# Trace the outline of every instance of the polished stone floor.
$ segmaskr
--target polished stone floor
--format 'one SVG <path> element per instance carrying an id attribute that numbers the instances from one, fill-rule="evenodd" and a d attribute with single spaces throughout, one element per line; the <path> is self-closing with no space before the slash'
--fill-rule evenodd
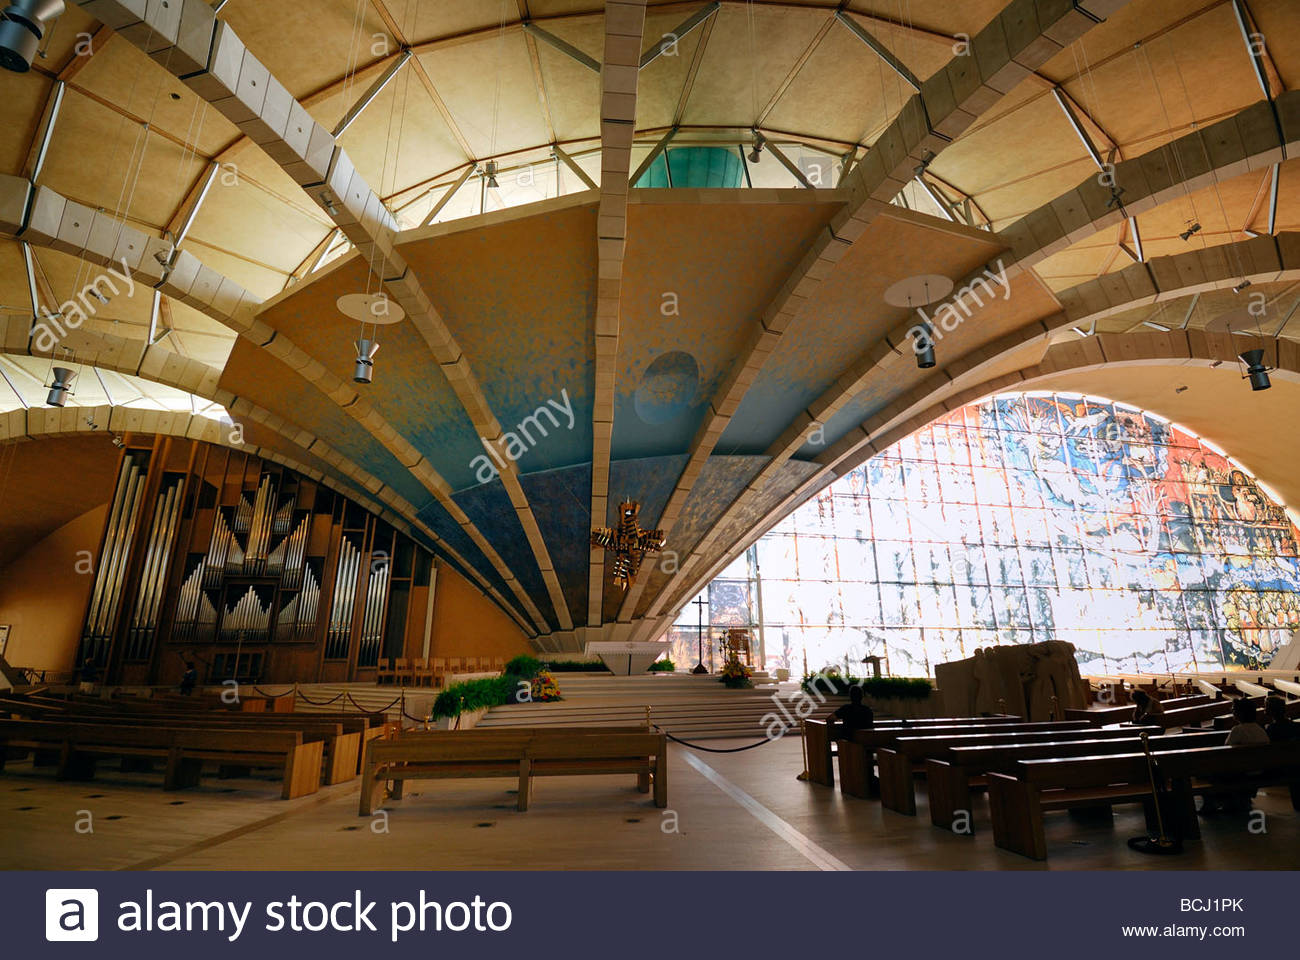
<path id="1" fill-rule="evenodd" d="M 795 778 L 802 766 L 799 740 L 789 738 L 742 753 L 700 753 L 674 745 L 670 754 L 669 809 L 661 811 L 635 790 L 631 777 L 550 778 L 537 781 L 530 811 L 516 813 L 513 783 L 507 780 L 436 781 L 408 785 L 407 797 L 373 818 L 357 817 L 358 781 L 324 789 L 312 796 L 285 803 L 271 780 L 207 778 L 199 789 L 164 793 L 158 775 L 120 774 L 107 768 L 91 783 L 55 782 L 51 770 L 13 762 L 0 775 L 0 868 L 11 869 L 691 869 L 788 870 L 1295 869 L 1300 848 L 1300 820 L 1284 790 L 1262 792 L 1256 802 L 1265 832 L 1250 832 L 1246 819 L 1222 816 L 1202 821 L 1204 837 L 1180 857 L 1153 859 L 1128 851 L 1124 839 L 1144 832 L 1140 807 L 1119 807 L 1113 824 L 1073 822 L 1065 813 L 1047 815 L 1048 862 L 1034 862 L 993 846 L 985 803 L 977 803 L 974 837 L 958 837 L 930 826 L 922 785 L 918 784 L 919 817 L 907 817 Z M 707 744 L 728 750 L 738 744 L 731 739 Z"/>

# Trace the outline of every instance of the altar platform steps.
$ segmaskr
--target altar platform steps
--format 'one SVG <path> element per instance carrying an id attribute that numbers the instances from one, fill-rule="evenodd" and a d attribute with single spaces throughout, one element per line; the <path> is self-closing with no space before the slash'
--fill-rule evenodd
<path id="1" fill-rule="evenodd" d="M 796 692 L 793 684 L 785 684 L 786 689 L 724 690 L 715 678 L 694 677 L 681 684 L 661 682 L 654 677 L 651 684 L 637 684 L 638 678 L 596 678 L 600 685 L 570 684 L 562 674 L 557 678 L 564 701 L 494 707 L 478 721 L 477 727 L 520 727 L 611 726 L 644 724 L 648 705 L 651 721 L 673 735 L 685 739 L 744 738 L 757 741 L 768 735 L 774 723 L 785 733 L 798 726 L 798 720 L 790 697 Z M 794 723 L 789 722 L 773 699 L 774 693 L 781 700 Z M 836 704 L 830 702 L 818 708 L 817 715 L 829 713 Z"/>

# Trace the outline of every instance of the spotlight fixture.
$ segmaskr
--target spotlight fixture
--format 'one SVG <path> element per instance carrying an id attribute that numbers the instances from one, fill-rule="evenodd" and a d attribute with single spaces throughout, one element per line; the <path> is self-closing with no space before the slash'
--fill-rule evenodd
<path id="1" fill-rule="evenodd" d="M 753 138 L 753 145 L 748 157 L 749 161 L 756 164 L 760 162 L 761 158 L 761 152 L 765 144 L 765 139 L 762 134 L 754 131 Z"/>
<path id="2" fill-rule="evenodd" d="M 935 154 L 931 151 L 926 150 L 919 164 L 914 167 L 914 175 L 919 178 L 928 168 L 935 158 Z"/>
<path id="3" fill-rule="evenodd" d="M 933 330 L 927 322 L 912 328 L 913 347 L 918 368 L 923 369 L 933 368 L 936 364 L 936 357 L 934 345 Z"/>
<path id="4" fill-rule="evenodd" d="M 125 444 L 123 440 L 120 436 L 113 434 L 111 437 L 111 441 L 114 446 L 119 449 L 125 448 Z"/>
<path id="5" fill-rule="evenodd" d="M 48 29 L 47 22 L 62 15 L 65 10 L 65 0 L 16 0 L 0 12 L 0 66 L 17 73 L 28 72 Z"/>
<path id="6" fill-rule="evenodd" d="M 1180 237 L 1184 242 L 1189 241 L 1192 236 L 1201 230 L 1201 226 L 1198 222 L 1194 222 L 1188 229 L 1180 233 Z"/>
<path id="7" fill-rule="evenodd" d="M 1186 385 L 1181 385 L 1175 388 L 1175 394 L 1181 394 L 1187 392 L 1190 388 Z"/>
<path id="8" fill-rule="evenodd" d="M 1248 279 L 1244 279 L 1232 288 L 1233 294 L 1238 294 L 1252 285 Z"/>
<path id="9" fill-rule="evenodd" d="M 354 382 L 368 384 L 373 381 L 373 374 L 374 358 L 379 348 L 378 342 L 367 338 L 361 338 L 354 343 L 357 353 L 354 369 Z"/>
<path id="10" fill-rule="evenodd" d="M 1249 379 L 1253 391 L 1260 391 L 1269 389 L 1271 385 L 1269 374 L 1270 369 L 1263 364 L 1264 349 L 1252 349 L 1239 354 L 1239 358 L 1246 366 L 1246 373 L 1242 379 Z"/>
<path id="11" fill-rule="evenodd" d="M 76 375 L 74 371 L 65 367 L 54 367 L 52 371 L 53 383 L 47 385 L 49 392 L 47 398 L 48 405 L 58 408 L 63 408 L 69 396 L 73 395 L 72 382 Z"/>
<path id="12" fill-rule="evenodd" d="M 94 419 L 92 415 L 91 417 L 85 418 L 85 422 L 93 432 L 98 429 L 98 425 Z"/>
<path id="13" fill-rule="evenodd" d="M 102 304 L 107 305 L 110 301 L 110 299 L 96 288 L 90 287 L 88 293 Z"/>
<path id="14" fill-rule="evenodd" d="M 498 165 L 497 161 L 488 161 L 486 164 L 486 173 L 487 181 L 486 186 L 491 189 L 498 189 L 499 185 L 496 175 L 498 171 Z"/>
<path id="15" fill-rule="evenodd" d="M 338 216 L 338 212 L 333 199 L 328 192 L 323 192 L 320 196 L 320 202 L 331 216 Z"/>

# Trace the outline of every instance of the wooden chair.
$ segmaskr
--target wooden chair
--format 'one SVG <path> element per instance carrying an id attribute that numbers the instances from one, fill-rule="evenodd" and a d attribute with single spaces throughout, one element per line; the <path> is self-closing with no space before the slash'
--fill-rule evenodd
<path id="1" fill-rule="evenodd" d="M 493 658 L 492 665 L 493 670 L 499 673 L 503 671 L 506 664 L 506 658 L 499 656 Z"/>
<path id="2" fill-rule="evenodd" d="M 414 686 L 419 687 L 424 686 L 427 679 L 432 683 L 432 677 L 427 658 L 415 658 L 412 662 L 412 681 Z"/>
<path id="3" fill-rule="evenodd" d="M 379 658 L 377 668 L 376 683 L 381 685 L 387 681 L 392 682 L 394 675 L 391 659 L 387 658 Z"/>
<path id="4" fill-rule="evenodd" d="M 435 657 L 430 659 L 430 674 L 432 686 L 439 688 L 445 687 L 447 683 L 447 662 L 445 658 L 439 658 Z"/>
<path id="5" fill-rule="evenodd" d="M 411 665 L 408 658 L 397 658 L 394 662 L 394 671 L 396 678 L 398 684 L 405 686 L 411 675 Z"/>
<path id="6" fill-rule="evenodd" d="M 479 671 L 479 661 L 477 657 L 468 657 L 465 661 L 465 671 L 468 673 L 474 673 Z"/>
<path id="7" fill-rule="evenodd" d="M 462 660 L 458 657 L 453 657 L 448 659 L 448 672 L 452 674 L 463 673 Z"/>

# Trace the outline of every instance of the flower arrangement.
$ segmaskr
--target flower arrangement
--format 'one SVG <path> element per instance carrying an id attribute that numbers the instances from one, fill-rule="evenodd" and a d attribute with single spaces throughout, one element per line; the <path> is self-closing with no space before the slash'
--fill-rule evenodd
<path id="1" fill-rule="evenodd" d="M 719 680 L 729 689 L 744 689 L 753 687 L 751 671 L 734 656 L 725 663 Z"/>
<path id="2" fill-rule="evenodd" d="M 557 701 L 562 699 L 558 685 L 553 675 L 548 671 L 542 669 L 532 681 L 532 698 L 534 702 L 546 702 Z"/>

